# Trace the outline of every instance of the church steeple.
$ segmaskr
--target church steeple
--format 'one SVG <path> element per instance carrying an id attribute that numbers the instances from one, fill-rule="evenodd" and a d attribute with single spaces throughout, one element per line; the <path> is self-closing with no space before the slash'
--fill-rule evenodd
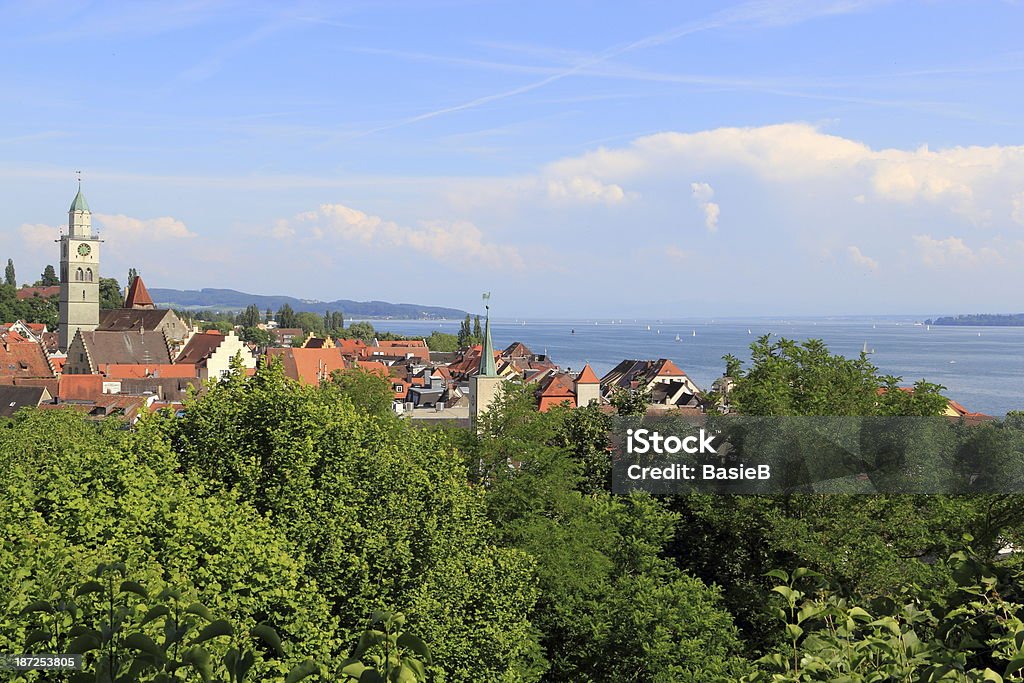
<path id="1" fill-rule="evenodd" d="M 489 318 L 489 304 L 485 303 L 486 316 L 484 341 L 478 370 L 478 374 L 487 377 L 497 377 L 497 373 L 494 358 L 494 352 L 490 329 Z M 489 293 L 484 295 L 484 302 L 488 301 L 490 296 Z"/>
<path id="2" fill-rule="evenodd" d="M 81 179 L 79 176 L 78 183 L 78 191 L 69 209 L 69 235 L 76 237 L 91 237 L 91 212 L 88 204 L 81 190 Z"/>
<path id="3" fill-rule="evenodd" d="M 494 358 L 494 349 L 491 335 L 489 315 L 489 303 L 490 294 L 486 293 L 483 297 L 487 313 L 482 351 L 477 374 L 470 377 L 470 417 L 471 425 L 476 428 L 481 416 L 488 411 L 498 396 L 503 379 L 498 375 Z"/>

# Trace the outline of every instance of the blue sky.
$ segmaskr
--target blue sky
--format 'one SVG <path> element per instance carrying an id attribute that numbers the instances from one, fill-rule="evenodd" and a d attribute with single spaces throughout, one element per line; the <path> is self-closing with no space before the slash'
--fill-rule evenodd
<path id="1" fill-rule="evenodd" d="M 14 2 L 0 5 L 6 39 L 0 44 L 0 247 L 27 281 L 56 259 L 54 240 L 73 193 L 78 168 L 105 244 L 104 274 L 121 278 L 134 265 L 152 287 L 218 287 L 321 299 L 379 299 L 478 308 L 480 290 L 491 290 L 496 311 L 505 316 L 649 316 L 1019 311 L 1024 282 L 1024 87 L 1024 5 L 1007 1 L 905 2 L 837 0 L 722 3 L 718 2 L 419 2 L 315 3 L 196 2 L 170 3 Z"/>

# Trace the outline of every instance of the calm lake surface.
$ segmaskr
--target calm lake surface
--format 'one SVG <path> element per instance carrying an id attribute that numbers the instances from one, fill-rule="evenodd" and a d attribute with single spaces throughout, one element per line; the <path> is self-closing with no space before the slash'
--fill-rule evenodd
<path id="1" fill-rule="evenodd" d="M 854 358 L 867 344 L 872 362 L 884 373 L 900 376 L 907 385 L 922 378 L 946 386 L 945 394 L 972 410 L 1000 416 L 1011 410 L 1024 410 L 1024 327 L 920 326 L 913 318 L 832 318 L 779 319 L 763 318 L 647 320 L 493 320 L 491 331 L 496 349 L 521 340 L 536 353 L 548 353 L 560 367 L 578 369 L 588 361 L 600 377 L 623 359 L 671 358 L 701 387 L 707 389 L 725 369 L 721 357 L 729 353 L 748 361 L 750 342 L 766 333 L 798 340 L 821 338 L 832 351 Z M 374 328 L 402 334 L 428 336 L 433 329 L 456 335 L 461 321 L 372 320 Z"/>

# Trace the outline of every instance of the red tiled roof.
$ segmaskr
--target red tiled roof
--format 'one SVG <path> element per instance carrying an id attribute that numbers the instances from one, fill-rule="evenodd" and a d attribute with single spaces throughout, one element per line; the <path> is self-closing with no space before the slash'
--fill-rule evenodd
<path id="1" fill-rule="evenodd" d="M 36 297 L 48 298 L 60 294 L 60 288 L 58 284 L 53 286 L 37 287 L 24 287 L 16 291 L 16 296 L 19 301 Z"/>
<path id="2" fill-rule="evenodd" d="M 428 348 L 424 340 L 385 340 L 383 341 L 378 341 L 377 346 L 384 348 L 414 347 L 417 348 Z"/>
<path id="3" fill-rule="evenodd" d="M 541 381 L 541 388 L 537 393 L 539 400 L 538 408 L 540 412 L 545 412 L 558 405 L 576 406 L 575 392 L 572 380 L 569 375 L 562 373 L 556 373 L 548 376 Z"/>
<path id="4" fill-rule="evenodd" d="M 59 381 L 57 395 L 60 400 L 93 400 L 102 395 L 103 375 L 62 375 Z"/>
<path id="5" fill-rule="evenodd" d="M 576 379 L 576 384 L 600 384 L 600 380 L 596 375 L 589 364 L 584 365 L 584 368 Z"/>
<path id="6" fill-rule="evenodd" d="M 54 372 L 45 355 L 42 346 L 36 342 L 26 341 L 21 336 L 11 332 L 3 336 L 0 346 L 0 377 L 17 377 L 21 378 L 38 377 L 54 377 Z"/>
<path id="7" fill-rule="evenodd" d="M 98 369 L 108 378 L 113 379 L 144 378 L 156 377 L 169 378 L 192 378 L 198 376 L 195 364 L 179 363 L 177 364 L 105 364 Z"/>
<path id="8" fill-rule="evenodd" d="M 141 276 L 136 276 L 129 288 L 123 307 L 126 309 L 141 308 L 154 308 L 155 305 L 143 282 Z"/>
<path id="9" fill-rule="evenodd" d="M 379 375 L 386 378 L 390 377 L 390 372 L 388 366 L 378 361 L 367 361 L 361 360 L 356 362 L 356 368 Z"/>
<path id="10" fill-rule="evenodd" d="M 268 348 L 267 353 L 268 360 L 276 359 L 281 362 L 285 375 L 304 384 L 319 384 L 323 379 L 327 379 L 333 371 L 345 369 L 347 364 L 339 349 L 335 348 Z"/>
<path id="11" fill-rule="evenodd" d="M 54 369 L 55 373 L 60 374 L 63 370 L 64 365 L 67 360 L 66 356 L 62 357 L 51 357 L 49 360 L 51 365 Z"/>
<path id="12" fill-rule="evenodd" d="M 669 359 L 662 359 L 661 365 L 658 369 L 656 376 L 662 377 L 669 376 L 685 376 L 685 372 L 680 369 L 674 362 Z"/>

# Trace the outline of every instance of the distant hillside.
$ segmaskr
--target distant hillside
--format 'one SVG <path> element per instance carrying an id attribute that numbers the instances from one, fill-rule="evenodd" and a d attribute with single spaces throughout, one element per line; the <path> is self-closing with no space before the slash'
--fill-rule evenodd
<path id="1" fill-rule="evenodd" d="M 926 324 L 941 325 L 968 326 L 1024 326 L 1024 314 L 971 314 L 967 315 L 963 315 L 940 317 L 933 320 L 928 320 Z"/>
<path id="2" fill-rule="evenodd" d="M 348 300 L 322 301 L 306 300 L 280 295 L 271 296 L 250 294 L 229 289 L 184 290 L 151 288 L 149 292 L 157 306 L 181 309 L 205 309 L 225 311 L 242 310 L 255 303 L 262 312 L 268 308 L 275 312 L 286 303 L 296 312 L 307 311 L 321 314 L 326 311 L 341 312 L 348 318 L 436 319 L 440 318 L 457 319 L 465 317 L 466 311 L 442 307 L 413 304 L 396 304 L 380 301 L 359 302 Z"/>

